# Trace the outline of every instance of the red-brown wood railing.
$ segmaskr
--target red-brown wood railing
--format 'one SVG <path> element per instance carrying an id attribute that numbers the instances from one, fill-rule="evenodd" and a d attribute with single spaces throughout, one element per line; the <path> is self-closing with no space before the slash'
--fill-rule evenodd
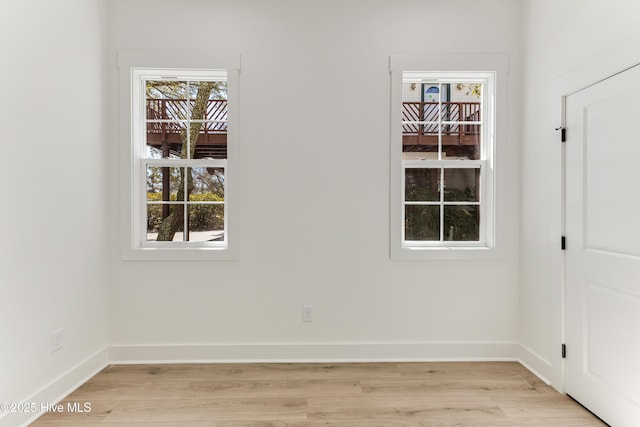
<path id="1" fill-rule="evenodd" d="M 443 123 L 442 134 L 446 136 L 461 135 L 477 135 L 480 130 L 479 124 L 459 122 L 480 122 L 480 103 L 476 102 L 404 102 L 402 110 L 402 122 L 430 122 L 421 124 L 415 123 L 403 123 L 403 135 L 438 135 L 438 124 L 441 118 Z"/>
<path id="2" fill-rule="evenodd" d="M 152 134 L 180 134 L 186 127 L 185 121 L 188 117 L 190 112 L 193 108 L 195 100 L 177 99 L 147 99 L 147 119 L 152 121 L 147 123 L 147 133 Z M 210 100 L 208 104 L 204 120 L 209 121 L 202 124 L 200 134 L 221 134 L 227 132 L 227 100 Z M 153 122 L 154 120 L 169 120 L 169 122 Z"/>
<path id="3" fill-rule="evenodd" d="M 402 108 L 402 122 L 432 122 L 424 124 L 409 123 L 402 126 L 403 136 L 434 136 L 438 135 L 439 114 L 445 123 L 442 127 L 442 135 L 447 136 L 458 136 L 461 140 L 466 136 L 479 135 L 481 125 L 467 122 L 480 122 L 480 102 L 404 102 Z M 188 118 L 188 113 L 193 107 L 194 100 L 178 99 L 147 99 L 147 119 L 152 121 L 147 123 L 147 132 L 154 135 L 158 140 L 165 140 L 164 136 L 169 134 L 174 135 L 181 133 L 186 127 L 184 120 Z M 210 121 L 203 123 L 200 134 L 227 134 L 227 100 L 210 100 L 203 120 Z M 170 122 L 153 122 L 153 120 L 167 120 Z"/>

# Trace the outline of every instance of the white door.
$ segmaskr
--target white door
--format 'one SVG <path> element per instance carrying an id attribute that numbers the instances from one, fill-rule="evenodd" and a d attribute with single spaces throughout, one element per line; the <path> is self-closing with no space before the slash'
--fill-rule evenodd
<path id="1" fill-rule="evenodd" d="M 613 427 L 640 426 L 640 65 L 566 97 L 566 104 L 566 268 L 566 392 Z"/>

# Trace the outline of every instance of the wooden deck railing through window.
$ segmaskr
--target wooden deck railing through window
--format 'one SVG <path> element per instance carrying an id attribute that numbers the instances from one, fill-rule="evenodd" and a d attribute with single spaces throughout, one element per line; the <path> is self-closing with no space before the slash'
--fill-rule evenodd
<path id="1" fill-rule="evenodd" d="M 182 142 L 182 134 L 187 126 L 186 120 L 192 118 L 188 116 L 193 107 L 195 100 L 177 99 L 147 99 L 147 144 L 162 150 L 164 156 L 168 156 L 170 152 L 179 153 Z M 227 110 L 227 100 L 210 100 L 208 104 L 197 141 L 196 152 L 196 158 L 208 157 L 219 158 L 226 158 Z"/>
<path id="2" fill-rule="evenodd" d="M 402 119 L 403 145 L 436 145 L 438 136 L 441 132 L 443 145 L 477 145 L 479 141 L 481 112 L 479 102 L 403 102 Z"/>
<path id="3" fill-rule="evenodd" d="M 439 123 L 441 123 L 442 143 L 446 145 L 477 145 L 480 132 L 480 102 L 404 102 L 402 109 L 402 122 L 409 122 L 402 125 L 403 145 L 436 145 L 439 132 Z M 147 99 L 147 144 L 161 148 L 174 150 L 182 142 L 181 134 L 187 126 L 185 122 L 195 100 L 177 99 Z M 226 153 L 227 113 L 227 100 L 210 100 L 206 112 L 197 143 L 198 157 L 218 154 L 223 151 Z"/>

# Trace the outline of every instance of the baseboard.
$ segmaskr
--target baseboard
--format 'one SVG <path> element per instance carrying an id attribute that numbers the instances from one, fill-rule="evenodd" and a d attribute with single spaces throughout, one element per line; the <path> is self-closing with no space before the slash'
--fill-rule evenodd
<path id="1" fill-rule="evenodd" d="M 108 349 L 105 347 L 78 364 L 27 398 L 21 403 L 30 404 L 36 401 L 37 412 L 12 412 L 6 413 L 4 417 L 0 418 L 0 427 L 4 427 L 27 426 L 44 413 L 42 406 L 46 411 L 46 405 L 57 403 L 105 367 L 108 363 Z"/>
<path id="2" fill-rule="evenodd" d="M 551 378 L 551 370 L 552 368 L 551 363 L 546 360 L 522 344 L 518 344 L 519 352 L 518 358 L 521 364 L 544 382 L 548 385 L 551 385 L 551 381 L 547 378 Z"/>
<path id="3" fill-rule="evenodd" d="M 260 363 L 368 362 L 437 361 L 488 361 L 507 360 L 518 361 L 519 344 L 512 342 L 424 342 L 422 343 L 267 343 L 192 345 L 113 345 L 109 347 L 109 362 L 115 364 L 156 363 Z"/>

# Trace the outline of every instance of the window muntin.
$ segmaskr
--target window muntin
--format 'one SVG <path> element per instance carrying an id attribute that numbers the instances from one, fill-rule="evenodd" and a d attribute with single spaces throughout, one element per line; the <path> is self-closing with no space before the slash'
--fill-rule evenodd
<path id="1" fill-rule="evenodd" d="M 487 231 L 488 217 L 492 213 L 487 198 L 491 173 L 493 113 L 490 108 L 494 87 L 493 73 L 462 72 L 458 73 L 404 72 L 402 76 L 402 142 L 401 171 L 402 175 L 401 246 L 405 248 L 434 247 L 484 247 L 488 245 Z"/>
<path id="2" fill-rule="evenodd" d="M 139 70 L 133 69 L 133 102 L 134 156 L 139 158 L 138 178 L 141 184 L 140 195 L 137 199 L 139 228 L 135 238 L 140 248 L 181 248 L 226 248 L 228 243 L 226 188 L 228 116 L 227 99 L 227 71 L 209 70 Z"/>

